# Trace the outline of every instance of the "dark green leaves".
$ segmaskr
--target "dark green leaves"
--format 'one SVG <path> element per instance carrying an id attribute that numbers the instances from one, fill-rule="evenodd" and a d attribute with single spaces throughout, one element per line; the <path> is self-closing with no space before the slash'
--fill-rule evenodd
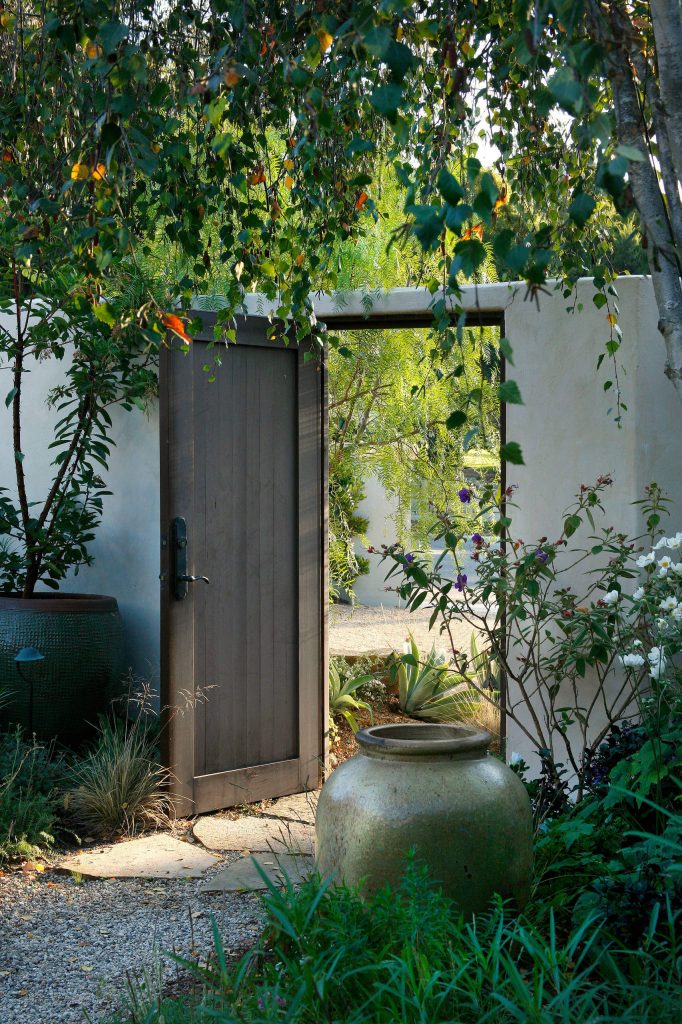
<path id="1" fill-rule="evenodd" d="M 375 109 L 381 114 L 385 115 L 389 121 L 395 120 L 398 108 L 402 100 L 402 88 L 396 82 L 376 87 L 370 96 L 370 102 Z"/>
<path id="2" fill-rule="evenodd" d="M 568 209 L 569 215 L 576 225 L 580 228 L 584 227 L 596 207 L 596 201 L 590 196 L 583 192 L 579 192 L 575 196 L 570 204 Z"/>
<path id="3" fill-rule="evenodd" d="M 513 404 L 523 404 L 520 390 L 516 382 L 512 380 L 506 380 L 500 385 L 498 393 L 501 402 Z"/>
<path id="4" fill-rule="evenodd" d="M 437 185 L 439 191 L 448 204 L 456 206 L 465 195 L 465 191 L 454 176 L 443 166 L 438 174 Z"/>
<path id="5" fill-rule="evenodd" d="M 448 417 L 446 421 L 446 427 L 450 430 L 455 431 L 467 423 L 467 415 L 463 411 L 455 410 Z"/>
<path id="6" fill-rule="evenodd" d="M 501 446 L 500 455 L 502 461 L 505 461 L 515 465 L 525 465 L 520 445 L 516 442 L 509 442 Z"/>

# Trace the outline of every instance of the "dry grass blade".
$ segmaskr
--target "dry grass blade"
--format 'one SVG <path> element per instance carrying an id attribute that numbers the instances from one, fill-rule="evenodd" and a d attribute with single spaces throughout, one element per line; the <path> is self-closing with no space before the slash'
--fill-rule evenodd
<path id="1" fill-rule="evenodd" d="M 142 720 L 123 724 L 108 720 L 102 720 L 97 747 L 74 769 L 73 786 L 70 792 L 69 810 L 75 824 L 90 833 L 133 835 L 148 827 L 169 827 L 173 816 L 173 803 L 166 789 L 172 777 L 170 772 L 156 762 L 154 747 Z"/>

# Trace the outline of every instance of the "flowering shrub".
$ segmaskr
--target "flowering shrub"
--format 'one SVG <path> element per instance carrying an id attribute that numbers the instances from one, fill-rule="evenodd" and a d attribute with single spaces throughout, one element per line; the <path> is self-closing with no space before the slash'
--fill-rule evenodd
<path id="1" fill-rule="evenodd" d="M 457 517 L 449 512 L 439 514 L 439 531 L 446 548 L 434 565 L 417 553 L 406 555 L 400 545 L 384 547 L 383 556 L 392 563 L 387 578 L 398 578 L 398 591 L 412 611 L 425 604 L 433 607 L 432 621 L 450 641 L 456 671 L 467 675 L 468 655 L 453 644 L 453 624 L 462 620 L 481 633 L 488 652 L 501 666 L 506 692 L 504 711 L 541 754 L 555 762 L 565 760 L 581 781 L 589 752 L 599 746 L 616 723 L 641 708 L 661 716 L 679 697 L 681 676 L 674 657 L 682 650 L 682 571 L 681 532 L 673 536 L 658 536 L 666 501 L 657 485 L 650 485 L 640 506 L 646 520 L 643 535 L 631 538 L 609 526 L 598 526 L 594 517 L 604 513 L 601 497 L 612 481 L 604 475 L 592 487 L 583 485 L 565 516 L 561 535 L 551 542 L 546 535 L 528 544 L 515 535 L 510 510 L 514 488 L 496 494 L 490 489 L 478 495 L 477 531 L 466 537 L 456 529 Z M 477 574 L 465 575 L 458 556 L 465 541 L 473 542 Z M 448 553 L 455 562 L 454 580 L 442 574 L 442 568 Z M 472 497 L 471 489 L 463 488 L 456 497 L 467 505 Z M 495 702 L 498 695 L 480 687 L 480 699 Z M 592 531 L 579 547 L 575 544 L 586 523 Z"/>

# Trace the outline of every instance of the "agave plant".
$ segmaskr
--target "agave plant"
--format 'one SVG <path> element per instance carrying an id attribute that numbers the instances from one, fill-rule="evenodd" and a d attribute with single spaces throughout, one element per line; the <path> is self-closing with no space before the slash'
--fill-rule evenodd
<path id="1" fill-rule="evenodd" d="M 470 684 L 466 677 L 459 676 L 450 672 L 446 655 L 436 651 L 434 645 L 424 660 L 420 660 L 419 650 L 411 634 L 408 641 L 409 650 L 402 656 L 398 669 L 398 683 L 400 706 L 402 711 L 408 716 L 440 721 L 452 721 L 462 718 L 457 708 L 461 705 L 462 694 L 470 689 Z"/>
<path id="2" fill-rule="evenodd" d="M 360 686 L 369 682 L 374 678 L 371 674 L 364 674 L 353 677 L 349 675 L 342 675 L 337 664 L 332 660 L 329 671 L 329 705 L 330 715 L 339 714 L 343 716 L 354 733 L 358 731 L 359 725 L 354 712 L 362 709 L 368 711 L 372 719 L 372 708 L 367 702 L 353 696 Z"/>

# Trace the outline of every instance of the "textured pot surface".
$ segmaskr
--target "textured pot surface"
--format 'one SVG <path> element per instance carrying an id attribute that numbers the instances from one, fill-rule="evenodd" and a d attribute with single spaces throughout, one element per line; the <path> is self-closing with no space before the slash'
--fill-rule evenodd
<path id="1" fill-rule="evenodd" d="M 120 695 L 123 666 L 123 629 L 116 599 L 107 596 L 51 593 L 26 599 L 13 595 L 0 595 L 0 688 L 9 691 L 12 699 L 2 712 L 3 722 L 19 724 L 42 739 L 58 738 L 65 745 L 78 745 L 90 734 L 99 714 L 106 711 L 111 699 Z M 24 648 L 33 648 L 43 656 L 43 660 L 16 662 L 16 655 Z"/>
<path id="2" fill-rule="evenodd" d="M 487 753 L 490 735 L 465 726 L 403 724 L 371 727 L 356 734 L 361 751 L 334 771 L 324 785 L 318 803 L 316 823 L 318 868 L 323 876 L 332 876 L 350 885 L 364 884 L 365 893 L 398 881 L 403 873 L 408 852 L 413 848 L 417 861 L 427 865 L 430 875 L 467 915 L 483 910 L 494 893 L 514 899 L 520 908 L 528 898 L 532 864 L 532 824 L 530 804 L 522 783 L 508 767 Z"/>

